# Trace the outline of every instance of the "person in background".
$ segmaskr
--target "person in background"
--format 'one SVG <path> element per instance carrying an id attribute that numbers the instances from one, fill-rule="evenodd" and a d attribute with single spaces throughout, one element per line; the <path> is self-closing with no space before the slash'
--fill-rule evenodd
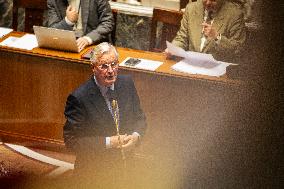
<path id="1" fill-rule="evenodd" d="M 67 30 L 74 30 L 78 38 L 77 43 L 79 50 L 83 49 L 87 46 L 93 44 L 97 44 L 104 41 L 110 41 L 110 34 L 114 26 L 114 22 L 112 12 L 108 0 L 91 0 L 87 1 L 83 0 L 47 0 L 48 14 L 48 26 L 50 27 Z"/>
<path id="2" fill-rule="evenodd" d="M 12 8 L 11 7 L 13 6 L 9 6 L 10 4 L 10 2 L 6 0 L 0 0 L 0 27 L 11 27 L 11 19 L 8 18 L 12 15 L 10 13 L 12 12 Z"/>
<path id="3" fill-rule="evenodd" d="M 74 171 L 76 176 L 88 178 L 90 183 L 95 185 L 87 185 L 90 187 L 117 188 L 124 178 L 130 185 L 130 181 L 126 178 L 133 178 L 133 156 L 133 150 L 136 148 L 145 132 L 146 126 L 146 118 L 140 106 L 139 98 L 136 91 L 134 84 L 130 76 L 122 75 L 118 75 L 118 54 L 115 48 L 107 42 L 102 42 L 93 49 L 91 61 L 91 67 L 93 74 L 91 78 L 68 96 L 64 113 L 66 118 L 66 122 L 64 126 L 64 140 L 67 147 L 76 154 L 75 170 Z M 114 107 L 114 99 L 117 106 Z M 119 129 L 119 134 L 117 131 L 117 126 Z"/>
<path id="4" fill-rule="evenodd" d="M 241 7 L 236 4 L 226 0 L 197 0 L 196 2 L 192 2 L 187 5 L 181 24 L 180 28 L 172 42 L 175 45 L 184 49 L 185 50 L 212 54 L 216 60 L 229 61 L 234 61 L 238 56 L 240 54 L 246 39 L 246 33 L 244 16 Z M 165 53 L 170 57 L 170 54 L 166 48 Z"/>

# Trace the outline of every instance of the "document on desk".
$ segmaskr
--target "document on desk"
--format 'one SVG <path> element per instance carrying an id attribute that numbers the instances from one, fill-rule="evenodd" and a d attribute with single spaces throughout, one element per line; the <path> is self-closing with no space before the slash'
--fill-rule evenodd
<path id="1" fill-rule="evenodd" d="M 215 60 L 213 56 L 211 54 L 199 53 L 200 52 L 186 51 L 179 47 L 177 47 L 171 43 L 167 41 L 167 48 L 169 52 L 173 55 L 183 57 L 184 59 L 171 67 L 176 71 L 183 72 L 193 74 L 197 74 L 213 76 L 220 76 L 225 74 L 226 72 L 226 67 L 230 65 L 232 63 L 228 63 Z"/>
<path id="2" fill-rule="evenodd" d="M 13 29 L 9 28 L 0 27 L 0 38 L 1 38 L 9 33 L 13 31 Z"/>
<path id="3" fill-rule="evenodd" d="M 121 66 L 127 67 L 131 67 L 141 69 L 147 70 L 154 71 L 160 66 L 164 63 L 163 62 L 150 60 L 146 59 L 142 59 L 138 58 L 127 57 L 124 61 L 119 64 Z"/>
<path id="4" fill-rule="evenodd" d="M 30 34 L 26 34 L 23 36 L 18 38 L 16 37 L 11 36 L 6 39 L 0 43 L 0 45 L 5 46 L 16 48 L 28 50 L 32 50 L 34 48 L 38 46 L 37 40 L 35 36 L 36 35 Z"/>

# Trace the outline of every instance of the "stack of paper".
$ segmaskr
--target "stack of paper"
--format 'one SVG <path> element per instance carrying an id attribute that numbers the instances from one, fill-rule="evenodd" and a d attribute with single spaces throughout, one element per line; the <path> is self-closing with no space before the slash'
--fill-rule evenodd
<path id="1" fill-rule="evenodd" d="M 194 74 L 198 74 L 212 76 L 220 76 L 225 74 L 226 72 L 226 67 L 232 64 L 215 60 L 213 56 L 210 54 L 201 53 L 197 52 L 190 51 L 186 51 L 181 48 L 177 47 L 172 44 L 168 42 L 167 43 L 167 48 L 169 52 L 173 55 L 182 57 L 185 58 L 181 61 L 172 66 L 173 69 L 177 71 L 187 73 Z"/>
<path id="2" fill-rule="evenodd" d="M 8 28 L 0 27 L 0 38 L 1 38 L 9 33 L 13 31 L 13 29 Z"/>
<path id="3" fill-rule="evenodd" d="M 150 60 L 144 59 L 140 59 L 128 57 L 121 63 L 120 62 L 120 66 L 131 67 L 141 69 L 147 70 L 154 71 L 161 65 L 163 64 L 163 62 Z"/>
<path id="4" fill-rule="evenodd" d="M 38 46 L 37 40 L 35 36 L 36 35 L 30 34 L 25 34 L 25 35 L 19 38 L 17 37 L 13 37 L 11 36 L 6 39 L 0 43 L 0 45 L 5 46 L 16 48 L 22 49 L 31 50 L 36 47 Z"/>

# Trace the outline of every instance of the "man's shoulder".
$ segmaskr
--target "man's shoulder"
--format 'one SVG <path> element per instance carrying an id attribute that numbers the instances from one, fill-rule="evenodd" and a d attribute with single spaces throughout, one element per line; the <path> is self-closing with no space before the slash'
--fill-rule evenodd
<path id="1" fill-rule="evenodd" d="M 88 91 L 90 88 L 95 86 L 94 81 L 91 77 L 90 79 L 83 83 L 77 88 L 74 90 L 73 90 L 71 94 L 74 96 L 78 97 L 85 96 L 85 95 Z"/>
<path id="2" fill-rule="evenodd" d="M 240 5 L 230 1 L 225 1 L 223 6 L 222 9 L 226 15 L 227 14 L 232 15 L 243 14 L 243 11 L 241 6 Z"/>
<path id="3" fill-rule="evenodd" d="M 117 85 L 121 86 L 125 86 L 130 84 L 133 83 L 132 77 L 129 75 L 118 75 L 117 80 Z"/>
<path id="4" fill-rule="evenodd" d="M 120 81 L 131 81 L 132 79 L 133 78 L 129 75 L 118 75 L 117 79 Z"/>
<path id="5" fill-rule="evenodd" d="M 202 0 L 196 0 L 198 1 L 190 2 L 186 5 L 186 11 L 195 11 L 201 8 L 202 8 Z"/>

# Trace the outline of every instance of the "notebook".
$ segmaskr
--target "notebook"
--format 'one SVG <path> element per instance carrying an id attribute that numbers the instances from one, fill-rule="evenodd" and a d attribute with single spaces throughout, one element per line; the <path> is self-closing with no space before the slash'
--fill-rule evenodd
<path id="1" fill-rule="evenodd" d="M 34 32 L 36 36 L 38 43 L 38 47 L 43 48 L 48 48 L 65 51 L 74 52 L 80 52 L 77 46 L 75 33 L 74 31 L 64 30 L 39 26 L 33 26 Z"/>

